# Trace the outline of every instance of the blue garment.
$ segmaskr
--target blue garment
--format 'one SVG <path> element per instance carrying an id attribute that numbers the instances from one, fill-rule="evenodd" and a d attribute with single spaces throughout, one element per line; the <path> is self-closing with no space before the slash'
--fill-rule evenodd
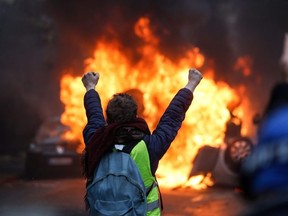
<path id="1" fill-rule="evenodd" d="M 269 114 L 263 121 L 261 125 L 259 130 L 258 139 L 259 145 L 262 145 L 273 140 L 285 138 L 288 138 L 288 105 L 284 105 L 276 109 Z"/>
<path id="2" fill-rule="evenodd" d="M 281 191 L 284 188 L 288 188 L 288 115 L 288 106 L 284 105 L 272 111 L 263 121 L 259 130 L 258 139 L 258 143 L 252 153 L 243 164 L 243 171 L 249 178 L 248 182 L 247 182 L 251 195 L 260 196 L 266 193 Z"/>
<path id="3" fill-rule="evenodd" d="M 147 146 L 149 154 L 150 160 L 150 165 L 152 174 L 154 175 L 158 167 L 159 161 L 164 155 L 167 151 L 170 145 L 175 138 L 180 128 L 185 117 L 185 114 L 189 107 L 193 99 L 193 95 L 191 91 L 185 88 L 179 90 L 170 103 L 161 118 L 156 128 L 151 135 L 145 135 L 143 139 Z M 106 124 L 104 117 L 100 98 L 98 93 L 94 90 L 89 90 L 84 97 L 84 105 L 86 110 L 86 114 L 88 121 L 83 131 L 84 141 L 86 145 L 89 143 L 90 139 L 97 129 L 104 127 Z"/>

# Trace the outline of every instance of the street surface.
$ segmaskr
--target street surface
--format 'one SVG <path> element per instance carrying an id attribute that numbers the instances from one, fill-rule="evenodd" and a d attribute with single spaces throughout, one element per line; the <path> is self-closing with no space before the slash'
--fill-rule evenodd
<path id="1" fill-rule="evenodd" d="M 22 164 L 16 161 L 7 165 L 2 159 L 0 166 L 0 216 L 85 216 L 86 215 L 83 199 L 85 191 L 85 183 L 84 179 L 79 178 L 61 179 L 27 180 L 21 176 Z M 189 188 L 167 189 L 162 187 L 161 189 L 164 206 L 163 216 L 170 216 L 238 216 L 245 208 L 245 204 L 238 191 L 232 188 L 221 188 L 213 187 L 201 190 L 196 190 Z"/>
<path id="2" fill-rule="evenodd" d="M 0 216 L 32 216 L 36 215 L 47 216 L 77 216 L 86 215 L 83 200 L 85 189 L 85 180 L 78 178 L 72 179 L 48 180 L 39 180 L 29 181 L 21 179 L 9 179 L 1 182 L 0 189 Z M 185 189 L 170 190 L 161 188 L 164 205 L 163 216 L 175 216 L 196 215 L 207 216 L 211 215 L 218 216 L 235 216 L 245 207 L 240 198 L 238 193 L 232 189 L 216 188 L 211 188 L 199 191 L 187 188 Z"/>

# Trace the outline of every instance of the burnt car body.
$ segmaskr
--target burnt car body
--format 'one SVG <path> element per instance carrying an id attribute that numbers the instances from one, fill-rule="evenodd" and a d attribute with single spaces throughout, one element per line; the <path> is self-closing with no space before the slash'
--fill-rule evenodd
<path id="1" fill-rule="evenodd" d="M 239 187 L 239 177 L 241 165 L 244 159 L 253 151 L 254 145 L 251 139 L 247 137 L 241 135 L 241 122 L 236 123 L 232 121 L 227 122 L 225 135 L 224 142 L 217 147 L 213 147 L 209 145 L 205 145 L 199 149 L 197 154 L 193 161 L 193 166 L 189 175 L 188 178 L 198 175 L 205 175 L 211 174 L 212 179 L 215 185 L 222 186 L 235 187 Z"/>
<path id="2" fill-rule="evenodd" d="M 41 178 L 58 178 L 73 177 L 77 177 L 81 176 L 81 154 L 77 153 L 77 149 L 81 143 L 79 140 L 68 140 L 64 138 L 63 134 L 69 130 L 70 128 L 62 124 L 59 117 L 50 118 L 42 124 L 37 132 L 35 137 L 30 144 L 28 149 L 26 153 L 25 168 L 25 177 L 30 179 Z"/>

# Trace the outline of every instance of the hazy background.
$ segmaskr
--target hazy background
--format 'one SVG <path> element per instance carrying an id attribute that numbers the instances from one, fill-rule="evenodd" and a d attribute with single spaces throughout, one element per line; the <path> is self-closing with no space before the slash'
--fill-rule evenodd
<path id="1" fill-rule="evenodd" d="M 279 62 L 283 51 L 284 36 L 288 31 L 288 0 L 282 0 L 191 0 L 174 1 L 170 0 L 130 0 L 118 1 L 107 0 L 103 1 L 91 0 L 82 1 L 70 0 L 0 0 L 0 94 L 1 108 L 0 106 L 1 134 L 0 154 L 17 154 L 23 152 L 27 147 L 40 123 L 47 117 L 61 114 L 63 108 L 59 98 L 59 86 L 61 71 L 66 68 L 72 68 L 82 74 L 83 59 L 91 56 L 98 38 L 104 34 L 109 38 L 109 29 L 113 29 L 113 35 L 118 37 L 131 53 L 139 41 L 133 33 L 133 26 L 140 16 L 148 16 L 151 20 L 152 27 L 160 39 L 160 50 L 172 59 L 180 58 L 184 51 L 194 45 L 200 48 L 205 57 L 213 62 L 217 73 L 216 80 L 223 80 L 233 87 L 244 83 L 248 88 L 251 98 L 255 98 L 255 112 L 261 111 L 266 102 L 270 90 L 273 84 L 281 79 L 281 70 Z M 248 55 L 253 59 L 252 75 L 248 76 L 232 71 L 237 57 Z M 135 54 L 135 62 L 138 56 Z"/>

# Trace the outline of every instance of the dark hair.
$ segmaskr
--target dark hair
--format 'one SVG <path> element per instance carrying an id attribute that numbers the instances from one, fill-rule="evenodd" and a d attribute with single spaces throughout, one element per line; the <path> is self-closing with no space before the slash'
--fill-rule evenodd
<path id="1" fill-rule="evenodd" d="M 137 104 L 133 97 L 125 93 L 117 93 L 119 94 L 114 94 L 113 97 L 108 103 L 106 111 L 107 118 L 107 122 L 108 124 L 113 123 L 126 122 L 133 121 L 137 116 L 137 108 L 138 110 Z"/>
<path id="2" fill-rule="evenodd" d="M 265 110 L 265 113 L 263 114 L 267 115 L 277 108 L 283 105 L 287 105 L 288 103 L 288 83 L 286 82 L 278 82 L 273 88 L 271 92 L 269 100 Z"/>

